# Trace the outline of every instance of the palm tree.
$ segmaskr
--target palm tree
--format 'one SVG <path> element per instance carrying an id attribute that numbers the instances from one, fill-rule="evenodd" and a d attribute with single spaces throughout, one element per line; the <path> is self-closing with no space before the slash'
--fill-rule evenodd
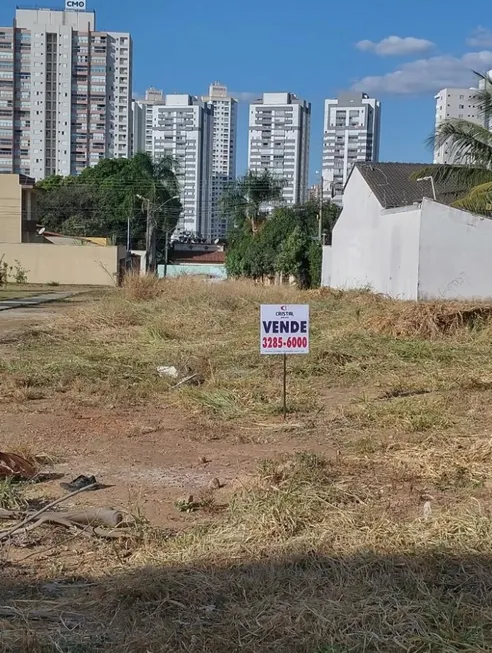
<path id="1" fill-rule="evenodd" d="M 156 272 L 157 260 L 157 250 L 163 250 L 166 271 L 169 252 L 169 245 L 170 237 L 176 226 L 182 207 L 180 200 L 180 186 L 177 174 L 177 163 L 172 157 L 152 158 L 148 153 L 137 153 L 131 161 L 131 173 L 135 175 L 133 192 L 136 199 L 142 201 L 142 209 L 147 211 L 147 239 L 146 248 L 148 252 L 147 262 L 148 270 L 152 272 Z"/>
<path id="2" fill-rule="evenodd" d="M 439 124 L 434 135 L 428 139 L 428 144 L 434 149 L 446 146 L 452 158 L 464 162 L 460 165 L 444 165 L 437 167 L 425 168 L 413 176 L 416 178 L 431 174 L 437 182 L 452 184 L 467 194 L 452 205 L 463 209 L 492 216 L 492 132 L 488 129 L 492 129 L 492 72 L 483 74 L 475 73 L 479 80 L 479 88 L 475 94 L 480 114 L 485 126 L 463 119 L 449 118 Z"/>
<path id="3" fill-rule="evenodd" d="M 261 172 L 250 170 L 243 176 L 233 182 L 222 198 L 222 204 L 225 211 L 234 216 L 236 225 L 242 222 L 248 222 L 253 234 L 257 234 L 261 224 L 269 214 L 264 205 L 282 200 L 282 191 L 285 185 L 285 181 L 272 175 L 267 169 Z"/>
<path id="4" fill-rule="evenodd" d="M 132 172 L 135 176 L 135 186 L 139 188 L 139 192 L 155 203 L 159 203 L 180 194 L 180 188 L 177 173 L 177 163 L 171 156 L 164 156 L 160 158 L 153 158 L 147 153 L 137 153 L 131 161 L 131 166 Z"/>

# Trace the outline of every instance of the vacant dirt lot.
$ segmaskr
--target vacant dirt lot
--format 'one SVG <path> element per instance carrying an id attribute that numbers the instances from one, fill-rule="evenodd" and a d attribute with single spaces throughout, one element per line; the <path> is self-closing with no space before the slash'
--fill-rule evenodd
<path id="1" fill-rule="evenodd" d="M 232 435 L 216 440 L 212 430 L 208 435 L 198 423 L 186 419 L 179 410 L 133 410 L 118 408 L 107 410 L 84 408 L 67 410 L 44 401 L 34 401 L 22 412 L 2 409 L 0 427 L 0 450 L 26 452 L 29 456 L 40 456 L 46 463 L 41 471 L 61 477 L 32 487 L 28 495 L 55 499 L 63 495 L 58 481 L 67 481 L 81 474 L 94 474 L 101 483 L 108 486 L 95 493 L 79 495 L 72 500 L 73 505 L 111 505 L 140 511 L 153 525 L 180 528 L 191 522 L 190 517 L 176 511 L 175 502 L 190 495 L 198 496 L 206 492 L 216 477 L 224 487 L 217 492 L 218 501 L 240 485 L 256 468 L 259 461 L 274 455 L 322 447 L 316 438 L 307 436 L 296 437 L 281 429 L 276 432 L 255 433 L 255 442 L 240 442 Z"/>
<path id="2" fill-rule="evenodd" d="M 84 536 L 83 532 L 48 525 L 6 540 L 0 552 L 0 650 L 25 653 L 77 652 L 308 653 L 389 652 L 431 653 L 492 650 L 491 537 L 492 383 L 491 306 L 484 304 L 398 303 L 365 293 L 300 292 L 289 288 L 262 288 L 240 283 L 210 285 L 188 280 L 157 282 L 132 282 L 126 289 L 20 313 L 0 314 L 0 448 L 27 456 L 48 476 L 33 484 L 0 484 L 0 508 L 36 508 L 65 494 L 58 484 L 81 474 L 95 474 L 104 487 L 95 492 L 79 494 L 60 507 L 120 507 L 130 520 L 129 538 L 113 541 Z M 310 303 L 312 314 L 312 353 L 289 361 L 289 419 L 284 423 L 280 413 L 281 361 L 258 356 L 258 304 L 263 303 Z M 156 372 L 159 365 L 176 365 L 180 378 L 193 376 L 193 383 L 175 388 L 176 381 Z"/>
<path id="3" fill-rule="evenodd" d="M 90 495 L 80 495 L 73 500 L 74 505 L 111 505 L 138 508 L 153 525 L 170 527 L 187 525 L 192 521 L 189 515 L 184 516 L 176 510 L 174 503 L 181 498 L 206 492 L 217 477 L 223 487 L 217 494 L 226 496 L 255 470 L 259 461 L 274 455 L 309 449 L 326 448 L 326 444 L 302 423 L 284 427 L 282 423 L 251 425 L 216 424 L 187 414 L 179 406 L 131 406 L 111 405 L 103 407 L 84 406 L 82 402 L 57 396 L 47 400 L 29 392 L 28 401 L 13 401 L 0 407 L 0 450 L 26 452 L 28 456 L 39 456 L 46 462 L 41 471 L 58 477 L 30 489 L 30 496 L 42 495 L 52 500 L 64 495 L 58 482 L 71 480 L 80 474 L 94 474 L 100 482 L 108 487 Z M 18 343 L 40 328 L 50 328 L 57 320 L 94 301 L 92 297 L 79 296 L 65 302 L 32 308 L 0 312 L 0 344 L 6 357 L 14 355 Z M 333 391 L 325 398 L 334 408 L 347 402 L 347 391 Z"/>

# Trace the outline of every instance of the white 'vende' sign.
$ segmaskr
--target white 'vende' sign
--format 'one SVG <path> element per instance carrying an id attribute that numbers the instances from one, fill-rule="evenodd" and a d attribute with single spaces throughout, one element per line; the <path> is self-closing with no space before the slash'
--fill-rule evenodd
<path id="1" fill-rule="evenodd" d="M 85 11 L 86 9 L 86 0 L 65 0 L 65 10 Z"/>
<path id="2" fill-rule="evenodd" d="M 261 305 L 260 326 L 260 353 L 264 355 L 283 354 L 309 354 L 309 305 Z"/>

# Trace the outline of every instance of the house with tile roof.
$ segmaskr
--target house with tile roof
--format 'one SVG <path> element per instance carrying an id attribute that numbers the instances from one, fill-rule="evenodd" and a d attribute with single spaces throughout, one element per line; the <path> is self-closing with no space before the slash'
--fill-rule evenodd
<path id="1" fill-rule="evenodd" d="M 431 175 L 417 180 L 414 174 L 429 164 L 383 163 L 357 163 L 345 185 L 343 210 L 333 232 L 332 246 L 324 248 L 323 285 L 341 289 L 369 288 L 375 292 L 406 300 L 441 299 L 475 299 L 492 297 L 492 220 L 452 207 L 453 201 L 463 194 L 462 190 L 450 184 L 438 184 Z"/>

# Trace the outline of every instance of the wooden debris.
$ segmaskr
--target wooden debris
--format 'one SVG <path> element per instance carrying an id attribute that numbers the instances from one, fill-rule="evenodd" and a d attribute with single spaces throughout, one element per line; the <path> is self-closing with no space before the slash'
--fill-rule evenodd
<path id="1" fill-rule="evenodd" d="M 24 458 L 16 454 L 10 453 L 0 452 L 0 478 L 16 478 L 25 480 L 29 480 L 35 477 L 37 473 L 36 467 Z"/>
<path id="2" fill-rule="evenodd" d="M 88 509 L 72 511 L 53 511 L 52 508 L 81 492 L 89 490 L 94 486 L 89 486 L 85 488 L 77 490 L 64 497 L 52 502 L 40 510 L 26 515 L 23 519 L 18 511 L 0 510 L 0 519 L 6 520 L 21 519 L 21 521 L 11 528 L 0 533 L 0 542 L 4 541 L 20 531 L 27 533 L 45 524 L 61 525 L 67 528 L 79 528 L 83 534 L 109 538 L 117 538 L 129 536 L 129 531 L 117 528 L 122 524 L 124 518 L 122 513 L 109 507 Z"/>

